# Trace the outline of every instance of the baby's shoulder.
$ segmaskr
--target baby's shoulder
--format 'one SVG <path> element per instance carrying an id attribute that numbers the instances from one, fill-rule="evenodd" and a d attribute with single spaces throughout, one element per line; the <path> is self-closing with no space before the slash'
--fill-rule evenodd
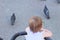
<path id="1" fill-rule="evenodd" d="M 28 28 L 27 26 L 25 30 L 26 32 L 30 30 L 29 26 Z"/>

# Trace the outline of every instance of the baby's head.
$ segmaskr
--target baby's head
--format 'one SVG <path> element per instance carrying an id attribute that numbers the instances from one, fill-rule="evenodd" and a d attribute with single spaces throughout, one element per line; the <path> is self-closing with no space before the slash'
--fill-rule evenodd
<path id="1" fill-rule="evenodd" d="M 42 29 L 42 19 L 41 18 L 37 16 L 34 16 L 30 18 L 29 23 L 30 30 L 33 32 L 37 32 L 40 31 L 41 27 Z"/>

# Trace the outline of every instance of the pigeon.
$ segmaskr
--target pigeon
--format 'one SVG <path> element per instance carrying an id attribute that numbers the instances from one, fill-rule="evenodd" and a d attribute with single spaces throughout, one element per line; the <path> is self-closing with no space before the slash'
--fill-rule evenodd
<path id="1" fill-rule="evenodd" d="M 49 12 L 49 11 L 46 5 L 45 6 L 43 11 L 47 19 L 50 19 Z"/>
<path id="2" fill-rule="evenodd" d="M 60 3 L 60 0 L 57 0 L 58 3 Z"/>
<path id="3" fill-rule="evenodd" d="M 13 13 L 11 17 L 11 25 L 14 25 L 16 18 L 15 13 Z"/>

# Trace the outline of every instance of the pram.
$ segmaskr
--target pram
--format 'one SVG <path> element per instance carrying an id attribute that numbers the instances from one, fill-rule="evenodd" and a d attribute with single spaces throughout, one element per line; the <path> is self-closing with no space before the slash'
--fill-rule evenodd
<path id="1" fill-rule="evenodd" d="M 27 32 L 23 31 L 24 32 L 21 32 L 14 34 L 12 38 L 11 39 L 11 40 L 15 40 L 17 37 L 27 35 Z M 49 37 L 46 37 L 43 39 L 48 40 L 53 40 Z M 25 39 L 24 38 L 24 40 L 25 40 Z"/>

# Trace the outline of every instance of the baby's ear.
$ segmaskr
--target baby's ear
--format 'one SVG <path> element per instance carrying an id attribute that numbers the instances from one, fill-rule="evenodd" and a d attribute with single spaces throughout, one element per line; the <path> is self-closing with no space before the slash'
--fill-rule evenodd
<path id="1" fill-rule="evenodd" d="M 44 30 L 43 26 L 41 29 L 42 30 Z"/>

